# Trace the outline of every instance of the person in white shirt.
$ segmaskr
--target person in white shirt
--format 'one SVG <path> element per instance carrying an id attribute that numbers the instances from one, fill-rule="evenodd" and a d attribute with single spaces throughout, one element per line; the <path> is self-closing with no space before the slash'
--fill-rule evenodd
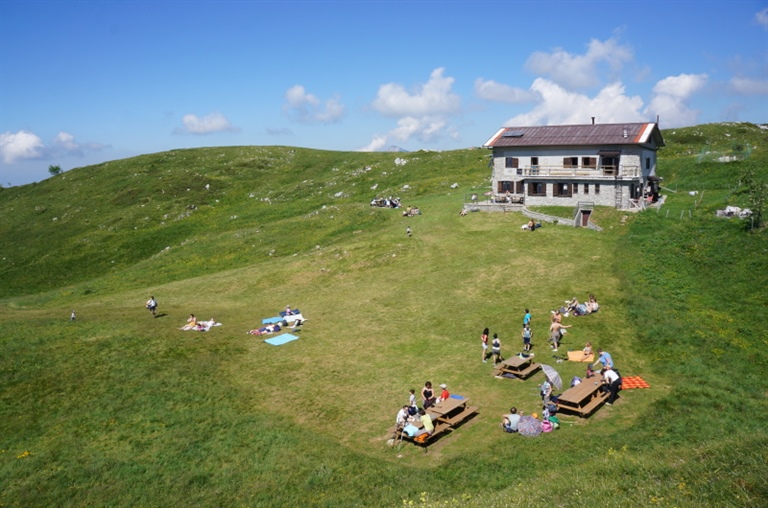
<path id="1" fill-rule="evenodd" d="M 606 366 L 603 372 L 603 376 L 604 384 L 607 385 L 610 394 L 607 403 L 608 405 L 612 405 L 616 398 L 619 387 L 620 389 L 621 380 L 619 376 L 610 366 Z"/>
<path id="2" fill-rule="evenodd" d="M 403 428 L 407 423 L 410 415 L 408 409 L 409 406 L 405 405 L 398 412 L 396 419 L 396 424 L 398 428 Z"/>

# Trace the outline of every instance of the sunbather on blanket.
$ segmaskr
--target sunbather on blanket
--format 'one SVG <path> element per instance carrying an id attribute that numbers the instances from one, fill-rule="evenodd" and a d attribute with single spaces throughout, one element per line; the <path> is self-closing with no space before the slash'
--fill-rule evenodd
<path id="1" fill-rule="evenodd" d="M 594 354 L 592 348 L 591 342 L 587 342 L 583 350 L 579 351 L 568 351 L 568 360 L 576 362 L 590 362 L 590 363 L 594 361 Z"/>
<path id="2" fill-rule="evenodd" d="M 256 329 L 251 330 L 247 333 L 254 335 L 264 335 L 273 333 L 281 330 L 280 324 L 274 323 L 276 324 L 269 324 L 263 327 Z"/>
<path id="3" fill-rule="evenodd" d="M 195 315 L 191 314 L 187 321 L 186 325 L 180 328 L 180 330 L 187 331 L 191 330 L 198 331 L 208 331 L 211 327 L 216 326 L 221 326 L 221 323 L 216 322 L 214 317 L 207 321 L 197 321 Z"/>
<path id="4" fill-rule="evenodd" d="M 196 330 L 201 331 L 208 331 L 211 327 L 216 326 L 221 326 L 221 323 L 216 322 L 214 318 L 212 318 L 208 321 L 201 321 L 197 323 L 197 325 Z"/>
<path id="5" fill-rule="evenodd" d="M 197 321 L 195 316 L 194 314 L 190 314 L 190 316 L 187 321 L 187 324 L 181 327 L 180 330 L 185 330 L 183 331 L 195 329 L 197 325 Z"/>

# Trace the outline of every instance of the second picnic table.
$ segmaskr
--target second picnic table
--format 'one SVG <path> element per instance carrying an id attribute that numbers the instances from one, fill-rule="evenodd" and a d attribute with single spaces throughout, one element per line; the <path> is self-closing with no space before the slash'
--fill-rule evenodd
<path id="1" fill-rule="evenodd" d="M 502 376 L 505 374 L 511 374 L 521 379 L 525 379 L 535 373 L 541 368 L 541 364 L 533 362 L 533 356 L 525 356 L 517 355 L 503 361 L 496 365 L 496 369 L 493 374 L 497 376 Z"/>

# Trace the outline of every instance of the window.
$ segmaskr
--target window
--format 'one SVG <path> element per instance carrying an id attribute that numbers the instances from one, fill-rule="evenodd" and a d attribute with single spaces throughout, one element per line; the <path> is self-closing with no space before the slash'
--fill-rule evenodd
<path id="1" fill-rule="evenodd" d="M 593 157 L 582 157 L 582 167 L 585 168 L 595 169 L 597 166 L 597 158 Z"/>
<path id="2" fill-rule="evenodd" d="M 573 183 L 572 186 L 573 194 L 578 194 L 578 185 L 577 183 Z"/>
<path id="3" fill-rule="evenodd" d="M 651 161 L 650 157 L 647 157 L 646 160 L 646 169 L 650 169 L 651 165 Z"/>
<path id="4" fill-rule="evenodd" d="M 499 181 L 498 184 L 498 192 L 500 193 L 504 193 L 509 191 L 511 192 L 513 188 L 513 183 L 515 182 L 507 181 Z"/>
<path id="5" fill-rule="evenodd" d="M 585 194 L 589 194 L 589 184 L 584 183 L 583 192 Z"/>
<path id="6" fill-rule="evenodd" d="M 532 168 L 538 168 L 539 162 L 539 157 L 531 157 L 531 163 L 530 161 L 531 167 Z"/>
<path id="7" fill-rule="evenodd" d="M 563 167 L 566 168 L 574 168 L 578 167 L 578 157 L 566 157 L 564 158 L 563 159 Z"/>
<path id="8" fill-rule="evenodd" d="M 572 197 L 572 191 L 571 193 L 572 186 L 568 183 L 555 183 L 555 195 L 558 197 Z"/>
<path id="9" fill-rule="evenodd" d="M 505 160 L 505 167 L 508 168 L 518 168 L 518 158 L 510 157 L 506 157 Z"/>
<path id="10" fill-rule="evenodd" d="M 546 184 L 542 182 L 530 182 L 528 185 L 528 195 L 533 196 L 546 196 Z"/>
<path id="11" fill-rule="evenodd" d="M 522 176 L 523 174 L 523 168 L 517 168 L 516 174 L 519 176 Z"/>
<path id="12" fill-rule="evenodd" d="M 603 171 L 604 175 L 614 175 L 619 167 L 619 157 L 607 156 L 603 156 L 601 159 L 601 164 Z"/>
<path id="13" fill-rule="evenodd" d="M 523 194 L 524 192 L 524 183 L 521 181 L 517 181 L 516 184 L 516 194 Z"/>
<path id="14" fill-rule="evenodd" d="M 600 192 L 600 184 L 595 184 L 594 187 L 594 192 L 595 194 L 599 194 Z"/>

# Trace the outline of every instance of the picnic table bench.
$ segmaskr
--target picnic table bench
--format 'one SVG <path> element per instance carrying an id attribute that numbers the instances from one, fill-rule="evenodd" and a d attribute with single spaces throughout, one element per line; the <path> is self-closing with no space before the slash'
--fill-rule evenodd
<path id="1" fill-rule="evenodd" d="M 494 372 L 494 376 L 502 376 L 505 374 L 511 374 L 520 379 L 523 380 L 532 375 L 540 369 L 541 369 L 541 364 L 533 362 L 533 356 L 524 357 L 517 355 L 498 363 Z"/>
<path id="2" fill-rule="evenodd" d="M 434 441 L 442 434 L 452 430 L 474 415 L 478 411 L 478 407 L 467 406 L 469 399 L 449 398 L 441 402 L 432 406 L 426 410 L 427 415 L 432 419 L 434 427 L 434 432 L 422 442 L 417 441 L 403 433 L 403 428 L 397 428 L 393 429 L 393 436 L 406 438 L 421 446 L 425 446 Z M 423 427 L 422 421 L 418 420 L 410 423 L 420 429 Z"/>
<path id="3" fill-rule="evenodd" d="M 558 399 L 557 403 L 558 411 L 572 413 L 582 417 L 586 417 L 590 415 L 602 405 L 606 401 L 609 396 L 609 392 L 602 392 L 600 389 L 602 382 L 599 377 L 595 376 L 585 379 L 577 385 L 565 391 Z"/>

